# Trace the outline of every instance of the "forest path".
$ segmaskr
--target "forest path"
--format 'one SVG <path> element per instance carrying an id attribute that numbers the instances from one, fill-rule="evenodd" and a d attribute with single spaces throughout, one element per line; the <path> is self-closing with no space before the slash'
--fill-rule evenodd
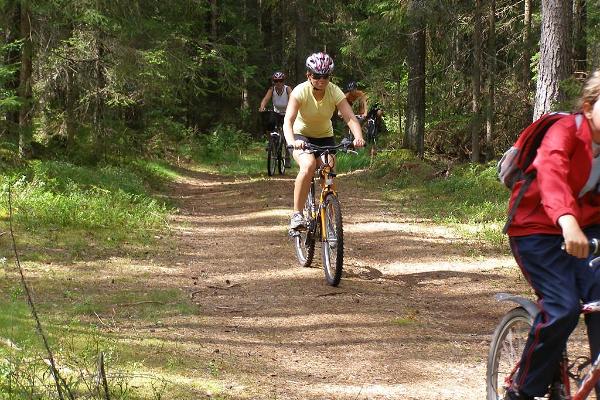
<path id="1" fill-rule="evenodd" d="M 527 290 L 512 260 L 505 255 L 491 254 L 486 246 L 461 239 L 452 231 L 429 222 L 407 217 L 395 204 L 385 203 L 380 193 L 370 191 L 357 183 L 358 173 L 339 176 L 338 182 L 344 217 L 345 239 L 345 273 L 338 288 L 326 285 L 317 247 L 315 268 L 301 268 L 295 259 L 293 245 L 287 234 L 295 170 L 284 177 L 247 180 L 182 170 L 185 177 L 170 188 L 170 195 L 181 210 L 171 221 L 174 230 L 176 251 L 166 256 L 174 267 L 171 283 L 184 288 L 200 308 L 199 316 L 188 316 L 175 327 L 179 340 L 191 345 L 186 357 L 212 360 L 216 375 L 224 384 L 229 399 L 483 399 L 485 395 L 485 362 L 491 334 L 502 312 L 511 306 L 496 304 L 493 293 L 508 290 Z"/>

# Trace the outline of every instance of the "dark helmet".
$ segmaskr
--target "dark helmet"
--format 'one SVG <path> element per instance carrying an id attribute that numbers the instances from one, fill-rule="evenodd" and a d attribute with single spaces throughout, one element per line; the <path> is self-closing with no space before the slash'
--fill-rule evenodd
<path id="1" fill-rule="evenodd" d="M 317 74 L 329 74 L 333 71 L 334 65 L 333 59 L 327 54 L 322 52 L 318 52 L 310 55 L 306 60 L 306 67 L 309 72 Z"/>
<path id="2" fill-rule="evenodd" d="M 274 72 L 272 76 L 272 80 L 284 80 L 286 79 L 286 75 L 282 72 L 279 71 L 275 72 Z"/>
<path id="3" fill-rule="evenodd" d="M 355 81 L 350 81 L 346 86 L 346 91 L 350 91 L 355 90 L 358 88 L 357 82 Z"/>

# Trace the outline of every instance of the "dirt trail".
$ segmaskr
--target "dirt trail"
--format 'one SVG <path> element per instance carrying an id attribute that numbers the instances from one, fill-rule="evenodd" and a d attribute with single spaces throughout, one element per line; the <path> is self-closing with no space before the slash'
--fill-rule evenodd
<path id="1" fill-rule="evenodd" d="M 200 307 L 201 315 L 181 321 L 175 328 L 186 343 L 195 345 L 198 351 L 188 357 L 213 357 L 218 363 L 221 379 L 226 383 L 227 395 L 234 399 L 484 399 L 485 359 L 492 330 L 501 313 L 510 307 L 496 304 L 492 295 L 499 291 L 527 290 L 508 256 L 487 253 L 485 246 L 465 241 L 447 229 L 424 221 L 410 220 L 396 206 L 356 184 L 359 174 L 341 176 L 338 181 L 344 216 L 346 251 L 346 268 L 340 287 L 333 288 L 326 285 L 318 256 L 315 268 L 301 268 L 296 263 L 291 242 L 286 234 L 293 182 L 291 177 L 256 180 L 238 180 L 182 170 L 186 178 L 172 187 L 172 196 L 181 210 L 172 222 L 176 237 L 177 255 L 169 261 L 177 267 L 177 276 L 186 277 L 182 284 Z"/>

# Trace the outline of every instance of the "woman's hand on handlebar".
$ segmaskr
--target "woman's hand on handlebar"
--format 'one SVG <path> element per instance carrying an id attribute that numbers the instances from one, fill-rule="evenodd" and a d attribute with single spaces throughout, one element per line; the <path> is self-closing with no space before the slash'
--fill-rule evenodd
<path id="1" fill-rule="evenodd" d="M 300 150 L 305 148 L 305 141 L 301 140 L 295 140 L 292 145 L 294 149 Z"/>
<path id="2" fill-rule="evenodd" d="M 364 139 L 360 138 L 355 138 L 353 141 L 353 146 L 356 148 L 360 148 L 365 146 L 365 142 Z"/>

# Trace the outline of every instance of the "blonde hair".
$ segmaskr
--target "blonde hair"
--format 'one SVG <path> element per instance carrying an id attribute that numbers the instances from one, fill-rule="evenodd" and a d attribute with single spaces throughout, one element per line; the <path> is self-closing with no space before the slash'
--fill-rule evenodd
<path id="1" fill-rule="evenodd" d="M 584 103 L 588 103 L 593 106 L 600 96 L 600 70 L 595 70 L 592 74 L 586 81 L 582 89 L 582 92 L 577 104 L 577 109 L 582 111 Z"/>

